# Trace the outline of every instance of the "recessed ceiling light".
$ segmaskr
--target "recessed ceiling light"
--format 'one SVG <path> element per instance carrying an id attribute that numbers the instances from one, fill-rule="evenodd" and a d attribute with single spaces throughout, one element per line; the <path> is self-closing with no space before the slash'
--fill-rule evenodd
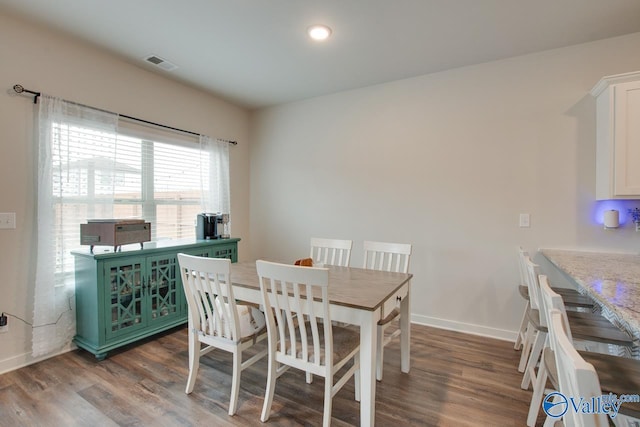
<path id="1" fill-rule="evenodd" d="M 308 35 L 313 39 L 319 41 L 326 40 L 331 34 L 332 30 L 328 26 L 322 25 L 314 25 L 307 28 Z"/>

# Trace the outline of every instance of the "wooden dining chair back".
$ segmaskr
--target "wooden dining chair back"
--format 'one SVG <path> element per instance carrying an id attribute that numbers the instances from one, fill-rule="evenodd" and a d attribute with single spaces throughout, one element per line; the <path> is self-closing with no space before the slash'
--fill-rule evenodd
<path id="1" fill-rule="evenodd" d="M 412 248 L 412 244 L 398 243 L 391 243 L 371 241 L 364 241 L 363 245 L 364 253 L 364 257 L 363 268 L 367 269 L 394 272 L 408 273 Z M 401 330 L 399 326 L 390 334 L 386 334 L 386 329 L 392 324 L 391 322 L 400 318 L 400 312 L 399 301 L 396 306 L 388 312 L 381 312 L 381 319 L 378 323 L 377 328 L 377 345 L 376 378 L 379 382 L 383 377 L 384 347 L 397 337 L 401 335 Z"/>
<path id="2" fill-rule="evenodd" d="M 332 325 L 328 293 L 329 280 L 328 269 L 287 265 L 258 260 L 256 266 L 267 321 L 269 357 L 267 386 L 261 419 L 264 423 L 269 418 L 277 378 L 291 367 L 325 378 L 323 425 L 330 426 L 331 418 L 332 398 L 355 372 L 356 384 L 356 398 L 359 390 L 358 372 L 359 364 L 359 334 L 351 329 Z M 354 362 L 334 384 L 334 375 L 349 361 Z"/>
<path id="3" fill-rule="evenodd" d="M 243 363 L 242 352 L 256 343 L 267 338 L 265 317 L 257 308 L 237 303 L 234 297 L 230 271 L 231 260 L 227 259 L 200 257 L 181 253 L 177 255 L 180 268 L 180 273 L 188 306 L 188 324 L 189 374 L 185 391 L 188 395 L 193 391 L 199 367 L 200 357 L 217 348 L 232 353 L 233 363 L 232 382 L 229 409 L 229 415 L 234 415 L 237 408 L 241 372 L 267 354 L 267 348 L 262 349 Z"/>
<path id="4" fill-rule="evenodd" d="M 576 411 L 570 399 L 583 399 L 590 402 L 592 398 L 599 398 L 603 395 L 595 368 L 584 360 L 574 347 L 568 332 L 566 322 L 559 310 L 552 308 L 549 312 L 549 326 L 550 346 L 555 356 L 557 371 L 559 392 L 563 396 L 555 395 L 562 400 L 553 401 L 557 404 L 557 410 L 566 409 L 562 417 L 565 426 L 586 427 L 605 427 L 609 425 L 608 418 L 605 414 L 597 411 L 584 411 L 581 405 Z M 554 408 L 549 408 L 549 412 L 553 413 Z"/>
<path id="5" fill-rule="evenodd" d="M 349 266 L 352 247 L 352 240 L 347 240 L 320 238 L 311 238 L 310 243 L 310 257 L 313 261 L 314 264 L 319 264 L 339 266 Z"/>

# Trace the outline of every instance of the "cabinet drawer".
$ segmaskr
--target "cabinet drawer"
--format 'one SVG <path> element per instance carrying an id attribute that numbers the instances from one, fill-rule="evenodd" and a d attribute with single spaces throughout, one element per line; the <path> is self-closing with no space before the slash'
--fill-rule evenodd
<path id="1" fill-rule="evenodd" d="M 402 300 L 407 296 L 409 289 L 409 285 L 410 284 L 406 283 L 401 287 L 393 294 L 386 300 L 382 308 L 381 315 L 381 319 L 385 319 L 394 309 L 400 310 L 400 305 Z"/>

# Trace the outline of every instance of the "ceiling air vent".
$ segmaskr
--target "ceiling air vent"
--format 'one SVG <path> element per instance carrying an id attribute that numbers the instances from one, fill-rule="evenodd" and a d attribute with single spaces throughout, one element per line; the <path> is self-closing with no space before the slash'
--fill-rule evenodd
<path id="1" fill-rule="evenodd" d="M 156 55 L 151 55 L 147 57 L 146 56 L 145 60 L 150 63 L 166 71 L 171 71 L 177 69 L 178 67 L 174 64 Z"/>

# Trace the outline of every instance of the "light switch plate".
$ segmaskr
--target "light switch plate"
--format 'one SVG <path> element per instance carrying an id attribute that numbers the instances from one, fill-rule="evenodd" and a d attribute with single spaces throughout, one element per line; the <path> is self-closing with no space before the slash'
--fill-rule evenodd
<path id="1" fill-rule="evenodd" d="M 519 219 L 519 225 L 521 228 L 525 228 L 530 227 L 530 214 L 526 213 L 521 213 Z"/>
<path id="2" fill-rule="evenodd" d="M 15 229 L 16 227 L 16 213 L 14 212 L 12 213 L 0 213 L 0 229 Z"/>

